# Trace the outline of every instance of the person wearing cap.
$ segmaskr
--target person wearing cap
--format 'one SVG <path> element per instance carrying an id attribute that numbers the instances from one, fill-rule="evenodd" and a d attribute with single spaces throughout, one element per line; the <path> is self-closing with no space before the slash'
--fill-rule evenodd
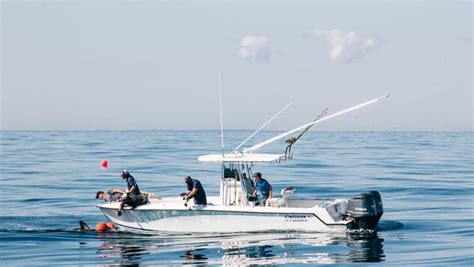
<path id="1" fill-rule="evenodd" d="M 133 176 L 126 170 L 124 170 L 123 172 L 122 170 L 121 176 L 124 180 L 125 179 L 127 184 L 128 190 L 125 191 L 126 194 L 130 196 L 130 195 L 134 195 L 138 196 L 141 193 L 139 188 Z"/>
<path id="2" fill-rule="evenodd" d="M 256 195 L 258 189 L 263 199 L 263 204 L 265 205 L 266 200 L 272 198 L 272 187 L 268 182 L 267 180 L 263 179 L 261 174 L 260 172 L 256 172 L 253 176 L 255 179 L 255 184 L 256 186 L 253 192 L 253 195 Z"/>
<path id="3" fill-rule="evenodd" d="M 192 179 L 190 176 L 186 176 L 184 180 L 187 185 L 187 189 L 189 191 L 183 196 L 183 200 L 185 200 L 185 206 L 187 206 L 187 204 L 186 204 L 189 199 L 194 198 L 194 204 L 197 205 L 207 205 L 207 201 L 206 194 L 202 185 L 200 181 L 196 179 Z"/>
<path id="4" fill-rule="evenodd" d="M 102 191 L 98 191 L 95 198 L 103 200 L 107 202 L 115 202 L 120 200 L 125 194 L 125 190 L 119 189 L 110 189 L 104 192 Z"/>
<path id="5" fill-rule="evenodd" d="M 141 193 L 137 183 L 136 182 L 134 178 L 127 170 L 123 170 L 121 174 L 121 177 L 126 180 L 127 185 L 128 189 L 126 190 L 124 195 L 121 200 L 120 206 L 118 212 L 118 216 L 121 216 L 122 211 L 124 204 L 131 205 L 132 207 L 136 206 L 137 201 L 138 197 Z"/>

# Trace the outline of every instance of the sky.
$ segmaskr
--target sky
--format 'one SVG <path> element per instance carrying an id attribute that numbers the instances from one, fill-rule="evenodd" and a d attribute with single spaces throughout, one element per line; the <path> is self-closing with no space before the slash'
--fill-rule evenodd
<path id="1" fill-rule="evenodd" d="M 329 114 L 387 94 L 391 97 L 360 110 L 327 121 L 317 126 L 321 131 L 473 131 L 473 72 L 472 19 L 473 5 L 471 1 L 81 1 L 64 1 L 1 1 L 1 130 L 133 130 L 156 129 L 219 129 L 219 71 L 222 83 L 223 125 L 225 129 L 256 129 L 291 101 L 291 106 L 267 126 L 269 130 L 287 130 L 311 121 L 326 107 Z"/>

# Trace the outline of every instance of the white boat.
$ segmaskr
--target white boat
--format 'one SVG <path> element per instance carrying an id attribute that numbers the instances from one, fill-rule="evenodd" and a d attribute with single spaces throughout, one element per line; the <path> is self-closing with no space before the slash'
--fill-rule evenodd
<path id="1" fill-rule="evenodd" d="M 217 163 L 221 165 L 220 185 L 220 194 L 216 196 L 207 196 L 208 204 L 204 206 L 191 204 L 185 206 L 182 197 L 150 198 L 148 203 L 132 209 L 126 206 L 119 217 L 117 213 L 119 206 L 119 202 L 105 203 L 96 205 L 109 220 L 124 229 L 144 231 L 185 232 L 209 232 L 224 233 L 228 232 L 277 231 L 313 231 L 317 232 L 338 231 L 344 231 L 348 229 L 375 229 L 383 213 L 383 207 L 380 195 L 377 191 L 371 191 L 346 199 L 323 200 L 319 199 L 299 199 L 294 197 L 297 188 L 286 188 L 281 191 L 281 195 L 263 202 L 261 198 L 249 198 L 254 188 L 253 171 L 255 165 L 269 163 L 279 163 L 292 158 L 291 146 L 312 126 L 325 120 L 365 106 L 387 97 L 388 95 L 358 105 L 328 116 L 321 115 L 313 121 L 282 134 L 249 148 L 226 154 L 218 154 L 199 156 L 198 161 L 205 163 Z M 262 154 L 254 151 L 270 143 L 299 131 L 303 132 L 296 138 L 291 138 L 287 140 L 288 145 L 283 154 Z"/>

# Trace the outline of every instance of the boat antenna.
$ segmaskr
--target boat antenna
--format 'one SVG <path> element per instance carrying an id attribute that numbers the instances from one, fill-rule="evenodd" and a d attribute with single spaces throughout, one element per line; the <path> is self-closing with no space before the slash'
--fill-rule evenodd
<path id="1" fill-rule="evenodd" d="M 265 127 L 274 119 L 280 114 L 284 111 L 291 105 L 292 105 L 292 102 L 291 102 L 288 104 L 282 109 L 278 112 L 266 122 L 246 139 L 233 150 L 233 152 L 237 151 L 240 148 L 254 136 L 261 130 Z"/>
<path id="2" fill-rule="evenodd" d="M 221 73 L 219 70 L 219 94 L 220 112 L 220 119 L 221 137 L 221 145 L 222 155 L 224 155 L 224 143 L 223 126 L 223 115 L 222 100 L 222 96 L 221 79 Z"/>
<path id="3" fill-rule="evenodd" d="M 385 98 L 389 97 L 391 95 L 386 95 L 381 97 L 380 97 L 360 104 L 327 116 L 315 121 L 306 124 L 286 132 L 265 141 L 253 146 L 253 147 L 244 150 L 244 152 L 249 152 L 254 151 L 264 146 L 282 138 L 289 135 L 313 125 L 332 118 L 343 114 L 363 107 L 374 103 Z"/>

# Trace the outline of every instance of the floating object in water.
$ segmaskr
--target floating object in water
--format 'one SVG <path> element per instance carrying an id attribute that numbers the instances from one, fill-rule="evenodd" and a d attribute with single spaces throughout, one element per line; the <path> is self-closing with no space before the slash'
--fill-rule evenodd
<path id="1" fill-rule="evenodd" d="M 104 222 L 100 222 L 96 224 L 96 232 L 104 232 L 108 230 L 107 224 Z"/>
<path id="2" fill-rule="evenodd" d="M 113 223 L 107 223 L 106 225 L 109 230 L 115 230 L 116 229 L 116 225 Z"/>
<path id="3" fill-rule="evenodd" d="M 98 232 L 114 231 L 117 230 L 117 226 L 113 223 L 110 223 L 100 222 L 96 224 L 96 228 L 95 231 Z M 94 230 L 90 228 L 88 224 L 81 220 L 79 221 L 80 227 L 80 229 L 78 229 L 82 232 L 87 232 L 92 231 Z"/>
<path id="4" fill-rule="evenodd" d="M 102 169 L 106 170 L 108 167 L 108 161 L 107 160 L 103 160 L 101 163 L 101 165 Z"/>

